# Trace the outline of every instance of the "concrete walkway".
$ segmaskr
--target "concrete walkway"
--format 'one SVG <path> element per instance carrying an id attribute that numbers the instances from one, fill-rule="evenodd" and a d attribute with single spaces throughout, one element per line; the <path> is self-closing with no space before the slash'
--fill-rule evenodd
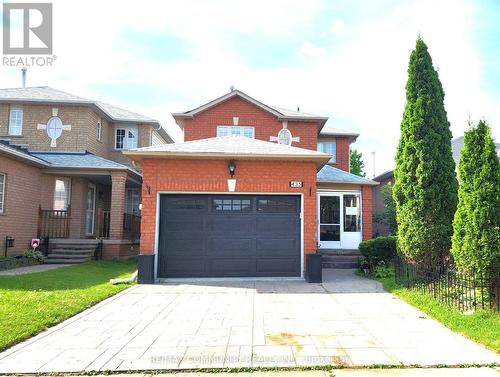
<path id="1" fill-rule="evenodd" d="M 381 377 L 385 376 L 400 377 L 498 377 L 499 373 L 495 369 L 491 368 L 431 368 L 427 369 L 347 369 L 328 371 L 278 371 L 230 373 L 217 373 L 216 377 Z M 160 377 L 214 377 L 214 373 L 177 373 L 157 374 L 153 375 L 149 374 L 127 374 L 126 377 L 147 377 L 151 376 Z"/>
<path id="2" fill-rule="evenodd" d="M 35 265 L 17 268 L 8 270 L 0 271 L 0 276 L 10 276 L 19 275 L 38 272 L 42 272 L 63 267 L 71 266 L 71 264 L 42 264 L 40 265 Z"/>
<path id="3" fill-rule="evenodd" d="M 325 270 L 325 284 L 309 284 L 303 281 L 210 281 L 191 283 L 173 282 L 159 285 L 137 285 L 0 354 L 0 372 L 75 372 L 85 370 L 107 370 L 124 371 L 133 370 L 237 367 L 327 365 L 357 366 L 379 364 L 392 364 L 447 365 L 500 362 L 498 355 L 451 331 L 414 308 L 382 290 L 377 282 L 355 276 L 353 271 L 337 270 Z"/>

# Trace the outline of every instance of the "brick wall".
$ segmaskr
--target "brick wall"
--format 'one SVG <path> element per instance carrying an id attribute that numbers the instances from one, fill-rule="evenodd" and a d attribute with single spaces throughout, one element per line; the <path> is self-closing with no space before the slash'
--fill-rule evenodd
<path id="1" fill-rule="evenodd" d="M 7 157 L 0 156 L 0 173 L 6 174 L 6 178 L 5 203 L 4 212 L 0 214 L 0 255 L 3 256 L 5 252 L 5 236 L 11 236 L 15 238 L 15 248 L 8 248 L 8 255 L 15 255 L 20 254 L 29 248 L 31 239 L 36 237 L 37 233 L 39 201 L 39 188 L 41 184 L 41 177 L 40 170 L 37 168 Z"/>
<path id="2" fill-rule="evenodd" d="M 10 104 L 0 104 L 0 137 L 10 139 L 13 144 L 25 145 L 32 150 L 82 151 L 86 150 L 97 155 L 126 164 L 131 164 L 130 160 L 119 151 L 114 150 L 115 135 L 114 130 L 116 125 L 101 118 L 92 108 L 85 106 L 37 105 L 22 105 L 23 113 L 23 127 L 21 136 L 14 136 L 8 135 Z M 46 124 L 52 113 L 53 108 L 58 108 L 58 115 L 64 124 L 72 125 L 71 130 L 63 130 L 61 135 L 57 140 L 56 148 L 50 146 L 51 141 L 46 130 L 37 130 L 37 124 Z M 139 134 L 138 147 L 144 147 L 151 145 L 151 126 L 146 124 L 137 124 Z M 101 119 L 102 133 L 101 141 L 97 141 L 97 123 Z"/>
<path id="3" fill-rule="evenodd" d="M 362 232 L 363 240 L 371 239 L 373 234 L 372 225 L 372 187 L 366 185 L 362 187 Z"/>
<path id="4" fill-rule="evenodd" d="M 277 136 L 279 131 L 283 128 L 282 122 L 274 115 L 247 101 L 238 97 L 234 97 L 198 114 L 191 120 L 187 118 L 184 122 L 184 141 L 188 141 L 216 137 L 217 125 L 233 125 L 233 117 L 239 116 L 239 126 L 251 126 L 255 127 L 255 138 L 262 140 L 269 141 L 270 136 Z M 294 137 L 300 137 L 300 142 L 295 142 L 291 145 L 303 148 L 317 150 L 317 134 L 318 130 L 317 123 L 313 122 L 294 122 L 288 121 L 288 127 Z"/>
<path id="5" fill-rule="evenodd" d="M 142 195 L 141 254 L 153 254 L 154 248 L 156 217 L 156 205 L 157 191 L 196 192 L 228 192 L 227 182 L 228 176 L 226 160 L 157 159 L 145 159 L 142 164 L 144 173 Z M 304 193 L 304 247 L 305 253 L 316 253 L 316 167 L 314 163 L 304 162 L 245 161 L 237 161 L 237 169 L 235 177 L 237 181 L 236 193 L 248 192 L 257 193 L 263 192 L 294 193 Z M 304 188 L 289 188 L 289 180 L 299 180 L 304 182 Z M 149 185 L 151 193 L 146 190 Z"/>
<path id="6" fill-rule="evenodd" d="M 323 136 L 319 135 L 318 142 L 322 142 L 335 141 L 336 143 L 336 163 L 329 163 L 329 165 L 348 172 L 350 171 L 350 139 L 347 137 L 343 137 L 339 136 L 335 137 L 328 136 Z"/>

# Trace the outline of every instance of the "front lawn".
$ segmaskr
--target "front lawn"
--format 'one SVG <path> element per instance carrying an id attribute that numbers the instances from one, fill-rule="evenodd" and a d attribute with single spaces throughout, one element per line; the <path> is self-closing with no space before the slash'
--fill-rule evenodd
<path id="1" fill-rule="evenodd" d="M 78 265 L 51 270 L 44 272 L 13 276 L 0 276 L 0 351 L 24 339 L 34 335 L 78 313 L 104 299 L 130 286 L 129 284 L 111 285 L 108 279 L 129 276 L 137 267 L 136 260 L 129 260 L 125 261 L 93 261 Z"/>
<path id="2" fill-rule="evenodd" d="M 462 334 L 467 337 L 500 353 L 500 313 L 492 311 L 479 311 L 472 314 L 466 315 L 455 309 L 449 307 L 436 300 L 430 295 L 407 289 L 396 284 L 392 275 L 391 277 L 377 278 L 383 285 L 384 289 L 424 312 L 431 317 L 439 321 L 452 330 Z"/>

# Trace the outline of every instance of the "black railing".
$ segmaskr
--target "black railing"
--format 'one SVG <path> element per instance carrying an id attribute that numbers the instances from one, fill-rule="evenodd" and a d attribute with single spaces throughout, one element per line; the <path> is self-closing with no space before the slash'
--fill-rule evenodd
<path id="1" fill-rule="evenodd" d="M 128 213 L 124 213 L 123 226 L 124 238 L 132 240 L 139 240 L 140 236 L 141 216 L 134 214 Z"/>
<path id="2" fill-rule="evenodd" d="M 463 312 L 474 311 L 478 309 L 488 309 L 500 311 L 500 278 L 497 271 L 485 274 L 463 273 L 445 268 L 431 268 L 405 262 L 399 258 L 394 261 L 395 269 L 395 277 L 396 283 L 410 289 L 419 291 L 430 295 L 449 306 L 452 306 Z"/>
<path id="3" fill-rule="evenodd" d="M 56 238 L 68 238 L 70 229 L 71 211 L 70 206 L 68 206 L 67 210 L 42 210 L 41 205 L 39 208 L 38 231 L 38 237 L 41 238 L 45 237 Z"/>

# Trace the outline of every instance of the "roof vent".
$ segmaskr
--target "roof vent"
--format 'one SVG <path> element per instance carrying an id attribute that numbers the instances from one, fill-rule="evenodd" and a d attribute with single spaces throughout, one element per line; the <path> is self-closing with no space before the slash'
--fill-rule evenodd
<path id="1" fill-rule="evenodd" d="M 26 67 L 22 67 L 22 88 L 26 88 L 26 75 L 27 69 Z"/>
<path id="2" fill-rule="evenodd" d="M 297 106 L 297 112 L 300 112 L 300 108 L 301 107 Z"/>
<path id="3" fill-rule="evenodd" d="M 230 92 L 233 92 L 235 88 L 234 85 L 231 85 L 230 88 Z"/>

